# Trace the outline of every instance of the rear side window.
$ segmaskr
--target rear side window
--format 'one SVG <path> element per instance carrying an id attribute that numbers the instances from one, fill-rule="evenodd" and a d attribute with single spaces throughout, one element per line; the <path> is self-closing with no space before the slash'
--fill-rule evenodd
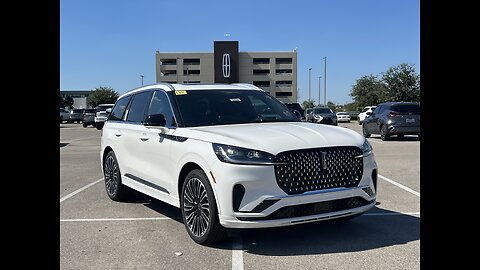
<path id="1" fill-rule="evenodd" d="M 111 113 L 108 120 L 114 120 L 121 121 L 123 118 L 124 113 L 129 102 L 132 96 L 133 95 L 129 95 L 118 100 Z"/>
<path id="2" fill-rule="evenodd" d="M 143 122 L 145 119 L 146 107 L 147 109 L 152 93 L 152 91 L 146 91 L 148 92 L 143 92 L 136 94 L 135 94 L 128 112 L 127 119 L 125 119 L 129 122 Z"/>

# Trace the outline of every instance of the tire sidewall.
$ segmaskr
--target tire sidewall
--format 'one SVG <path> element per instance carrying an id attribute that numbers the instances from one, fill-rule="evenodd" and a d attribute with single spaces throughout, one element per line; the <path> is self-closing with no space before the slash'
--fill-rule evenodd
<path id="1" fill-rule="evenodd" d="M 119 190 L 121 186 L 121 173 L 119 165 L 114 152 L 112 151 L 110 151 L 106 156 L 104 160 L 103 169 L 104 179 L 104 183 L 106 192 L 110 199 L 114 200 L 118 200 L 119 194 Z M 117 168 L 118 177 L 118 181 L 114 194 L 110 194 L 108 191 L 107 184 L 106 186 L 107 182 L 105 175 L 105 164 L 111 155 L 113 158 Z"/>
<path id="2" fill-rule="evenodd" d="M 218 222 L 218 213 L 217 209 L 216 202 L 212 188 L 207 177 L 203 171 L 198 169 L 196 169 L 187 174 L 184 182 L 183 182 L 180 199 L 180 206 L 182 217 L 183 222 L 188 233 L 193 240 L 198 243 L 201 244 L 208 242 L 214 232 L 213 233 L 213 228 Z M 208 227 L 205 233 L 200 237 L 196 236 L 189 228 L 186 220 L 185 213 L 183 208 L 184 202 L 184 194 L 186 186 L 191 178 L 198 178 L 206 188 L 209 206 L 209 222 Z"/>

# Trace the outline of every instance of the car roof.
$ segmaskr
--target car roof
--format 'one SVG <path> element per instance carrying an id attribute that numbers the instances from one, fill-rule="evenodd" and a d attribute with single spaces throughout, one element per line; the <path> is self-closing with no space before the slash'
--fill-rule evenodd
<path id="1" fill-rule="evenodd" d="M 260 88 L 254 85 L 245 83 L 241 83 L 227 84 L 222 83 L 206 84 L 201 84 L 197 83 L 191 84 L 179 84 L 161 83 L 153 84 L 137 88 L 127 92 L 119 96 L 119 98 L 132 94 L 143 91 L 157 89 L 162 89 L 166 91 L 171 91 L 184 90 L 188 91 L 193 90 L 223 90 L 227 89 L 232 90 L 252 90 L 265 91 Z"/>
<path id="2" fill-rule="evenodd" d="M 407 104 L 416 104 L 420 105 L 419 104 L 418 102 L 385 102 L 383 103 L 378 104 L 381 105 L 392 105 Z"/>

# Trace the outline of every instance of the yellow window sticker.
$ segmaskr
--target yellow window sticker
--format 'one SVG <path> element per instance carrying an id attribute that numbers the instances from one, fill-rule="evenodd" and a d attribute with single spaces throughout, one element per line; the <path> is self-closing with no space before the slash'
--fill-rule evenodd
<path id="1" fill-rule="evenodd" d="M 185 90 L 176 90 L 175 93 L 175 95 L 186 95 L 187 93 L 187 91 Z"/>

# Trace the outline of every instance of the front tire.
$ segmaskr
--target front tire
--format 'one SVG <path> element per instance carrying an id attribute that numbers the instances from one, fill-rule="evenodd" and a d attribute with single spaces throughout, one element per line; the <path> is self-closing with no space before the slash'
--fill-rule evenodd
<path id="1" fill-rule="evenodd" d="M 82 124 L 85 129 L 88 125 L 85 123 Z"/>
<path id="2" fill-rule="evenodd" d="M 226 236 L 226 230 L 220 223 L 214 194 L 207 177 L 203 171 L 196 168 L 187 175 L 183 184 L 180 199 L 180 204 L 183 222 L 190 237 L 197 243 L 202 245 L 206 245 L 220 240 Z"/>
<path id="3" fill-rule="evenodd" d="M 105 158 L 103 166 L 106 191 L 109 198 L 115 201 L 123 201 L 128 198 L 131 193 L 131 189 L 128 187 L 122 184 L 121 178 L 121 174 L 117 159 L 113 151 L 110 151 Z"/>

